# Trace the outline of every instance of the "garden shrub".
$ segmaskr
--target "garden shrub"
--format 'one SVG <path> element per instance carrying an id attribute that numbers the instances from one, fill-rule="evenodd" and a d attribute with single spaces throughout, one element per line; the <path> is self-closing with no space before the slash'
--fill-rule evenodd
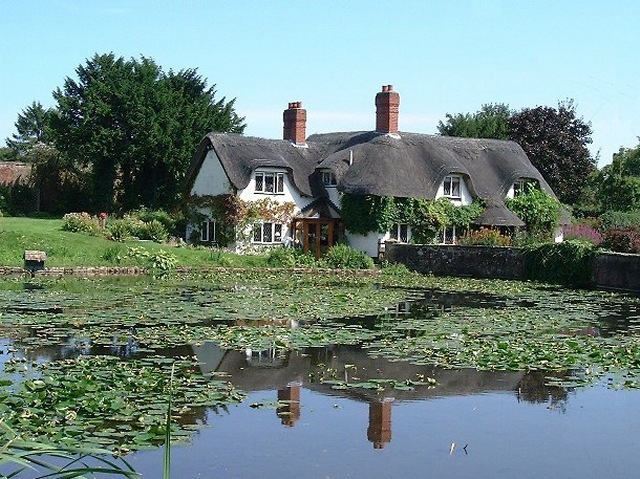
<path id="1" fill-rule="evenodd" d="M 101 230 L 98 218 L 93 216 L 86 212 L 80 213 L 68 213 L 63 216 L 63 224 L 62 229 L 65 231 L 85 233 L 96 236 L 101 235 Z"/>
<path id="2" fill-rule="evenodd" d="M 558 225 L 560 214 L 560 202 L 546 193 L 528 184 L 525 192 L 516 196 L 515 198 L 505 198 L 505 205 L 518 216 L 526 225 L 526 229 L 530 236 L 543 240 L 551 238 L 554 228 Z"/>
<path id="3" fill-rule="evenodd" d="M 329 268 L 344 269 L 369 269 L 374 267 L 373 259 L 363 252 L 344 244 L 339 244 L 330 248 L 322 258 L 322 264 Z"/>
<path id="4" fill-rule="evenodd" d="M 607 211 L 600 216 L 600 230 L 603 231 L 613 228 L 623 228 L 633 226 L 640 226 L 640 211 L 636 210 L 636 211 L 625 212 L 619 211 Z"/>
<path id="5" fill-rule="evenodd" d="M 482 229 L 469 231 L 466 235 L 460 238 L 458 244 L 465 246 L 473 245 L 494 246 L 509 246 L 511 243 L 511 238 L 508 236 L 502 235 L 499 230 L 487 228 L 480 228 Z"/>
<path id="6" fill-rule="evenodd" d="M 563 235 L 565 240 L 577 239 L 580 240 L 587 241 L 597 246 L 602 242 L 602 236 L 598 230 L 593 227 L 586 224 L 572 224 L 563 226 Z"/>
<path id="7" fill-rule="evenodd" d="M 292 248 L 281 247 L 271 249 L 267 260 L 267 264 L 272 267 L 294 268 L 295 267 L 308 267 L 306 268 L 316 267 L 317 263 L 315 259 L 312 255 L 303 253 L 301 250 Z"/>
<path id="8" fill-rule="evenodd" d="M 640 253 L 640 227 L 636 226 L 631 226 L 623 228 L 613 228 L 606 230 L 603 234 L 603 241 L 601 245 L 603 247 L 617 252 L 632 253 Z"/>
<path id="9" fill-rule="evenodd" d="M 107 224 L 107 235 L 108 239 L 115 241 L 121 242 L 132 237 L 132 233 L 130 229 L 130 222 L 124 219 L 111 219 Z"/>
<path id="10" fill-rule="evenodd" d="M 159 221 L 154 219 L 150 221 L 143 221 L 142 224 L 138 225 L 137 234 L 136 236 L 140 239 L 147 240 L 151 240 L 160 243 L 167 240 L 168 236 L 168 232 L 164 224 Z"/>
<path id="11" fill-rule="evenodd" d="M 590 286 L 593 262 L 597 254 L 597 247 L 589 242 L 575 239 L 564 241 L 560 243 L 546 243 L 529 246 L 524 248 L 524 258 L 526 275 L 530 279 L 582 287 Z"/>
<path id="12" fill-rule="evenodd" d="M 145 208 L 140 208 L 140 209 L 131 211 L 128 215 L 138 219 L 145 223 L 150 223 L 155 221 L 160 223 L 163 225 L 167 235 L 174 232 L 176 228 L 176 220 L 168 213 L 162 209 L 156 210 L 152 210 Z"/>

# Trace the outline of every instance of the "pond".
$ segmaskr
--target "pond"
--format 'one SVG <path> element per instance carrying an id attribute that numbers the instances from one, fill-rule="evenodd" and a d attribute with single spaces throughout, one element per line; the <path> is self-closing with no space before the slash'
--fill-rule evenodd
<path id="1" fill-rule="evenodd" d="M 572 291 L 539 284 L 391 275 L 374 278 L 343 276 L 221 273 L 207 276 L 154 280 L 143 278 L 37 280 L 5 279 L 0 285 L 0 359 L 5 363 L 1 390 L 3 418 L 22 439 L 70 446 L 90 444 L 118 452 L 144 478 L 162 477 L 167 402 L 172 401 L 171 477 L 341 478 L 380 477 L 632 477 L 640 464 L 635 448 L 640 418 L 638 393 L 640 302 L 637 298 L 613 293 Z M 3 464 L 0 475 L 15 470 L 15 464 Z M 27 470 L 16 477 L 39 477 Z"/>

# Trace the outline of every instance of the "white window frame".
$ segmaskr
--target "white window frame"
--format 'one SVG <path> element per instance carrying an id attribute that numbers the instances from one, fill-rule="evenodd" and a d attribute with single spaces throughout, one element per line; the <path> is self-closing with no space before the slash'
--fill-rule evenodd
<path id="1" fill-rule="evenodd" d="M 324 170 L 321 172 L 322 176 L 322 182 L 326 189 L 327 188 L 335 188 L 337 185 L 337 179 L 334 172 L 329 170 Z"/>
<path id="2" fill-rule="evenodd" d="M 278 172 L 255 172 L 254 179 L 255 184 L 254 193 L 275 195 L 280 194 L 284 194 L 284 173 Z M 267 187 L 267 178 L 271 178 L 272 192 Z"/>
<path id="3" fill-rule="evenodd" d="M 404 243 L 408 243 L 410 239 L 409 226 L 405 223 L 392 223 L 389 233 L 390 233 L 390 238 L 398 241 Z M 402 239 L 404 235 L 404 240 Z"/>
<path id="4" fill-rule="evenodd" d="M 462 187 L 463 181 L 461 175 L 447 175 L 443 181 L 443 196 L 451 199 L 458 200 L 462 199 Z M 457 194 L 454 193 L 456 183 L 457 185 Z"/>
<path id="5" fill-rule="evenodd" d="M 451 226 L 442 228 L 438 234 L 438 238 L 439 244 L 449 244 L 453 245 L 457 244 L 457 230 L 456 226 Z"/>
<path id="6" fill-rule="evenodd" d="M 252 243 L 259 244 L 283 244 L 285 228 L 282 223 L 266 222 L 255 224 L 252 234 Z"/>
<path id="7" fill-rule="evenodd" d="M 529 180 L 521 178 L 515 181 L 514 180 L 513 189 L 513 196 L 515 197 L 526 192 L 526 188 L 528 184 L 532 184 L 533 182 Z"/>
<path id="8" fill-rule="evenodd" d="M 217 229 L 215 220 L 211 219 L 212 218 L 207 218 L 201 223 L 200 228 L 200 241 L 204 243 L 215 242 L 216 240 L 216 235 Z"/>

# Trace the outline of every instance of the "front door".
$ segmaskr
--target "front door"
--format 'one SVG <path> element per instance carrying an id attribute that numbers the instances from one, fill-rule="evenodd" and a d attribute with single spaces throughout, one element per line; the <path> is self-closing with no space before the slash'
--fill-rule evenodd
<path id="1" fill-rule="evenodd" d="M 335 242 L 336 230 L 336 225 L 337 221 L 333 219 L 299 219 L 296 223 L 296 232 L 300 241 L 304 253 L 312 254 L 317 259 L 321 257 Z"/>

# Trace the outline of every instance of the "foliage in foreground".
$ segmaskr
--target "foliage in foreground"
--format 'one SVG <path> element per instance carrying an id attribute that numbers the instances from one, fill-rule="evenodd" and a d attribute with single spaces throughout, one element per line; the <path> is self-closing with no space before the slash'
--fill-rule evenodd
<path id="1" fill-rule="evenodd" d="M 593 268 L 593 262 L 597 254 L 597 248 L 593 243 L 585 241 L 572 239 L 557 243 L 545 243 L 531 246 L 524 248 L 525 268 L 527 277 L 534 280 L 570 285 L 580 287 L 588 287 L 591 283 L 591 275 Z"/>

